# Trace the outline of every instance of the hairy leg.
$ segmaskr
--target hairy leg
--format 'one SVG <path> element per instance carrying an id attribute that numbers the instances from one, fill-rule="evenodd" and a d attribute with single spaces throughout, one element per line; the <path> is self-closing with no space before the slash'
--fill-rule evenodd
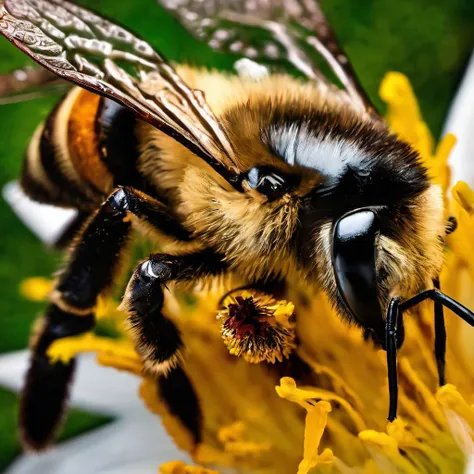
<path id="1" fill-rule="evenodd" d="M 97 212 L 91 216 L 71 249 L 66 263 L 58 277 L 50 297 L 50 304 L 32 339 L 32 356 L 20 405 L 20 426 L 24 445 L 28 448 L 38 450 L 46 447 L 52 439 L 61 421 L 68 396 L 69 386 L 73 375 L 75 362 L 67 364 L 50 362 L 47 355 L 48 348 L 55 340 L 89 331 L 94 325 L 94 311 L 98 295 L 111 286 L 122 259 L 123 252 L 128 242 L 132 225 L 128 216 L 132 214 L 146 221 L 165 235 L 183 241 L 189 241 L 190 237 L 164 205 L 155 200 L 129 188 L 119 188 L 110 195 Z"/>
<path id="2" fill-rule="evenodd" d="M 205 250 L 199 252 L 176 256 L 161 254 L 154 254 L 140 264 L 136 269 L 127 288 L 123 303 L 123 307 L 129 312 L 129 321 L 133 329 L 134 339 L 138 350 L 144 359 L 146 369 L 160 373 L 167 372 L 176 365 L 179 360 L 182 343 L 178 329 L 166 316 L 163 311 L 164 295 L 164 289 L 169 282 L 190 281 L 223 273 L 227 267 L 221 256 L 210 250 Z"/>

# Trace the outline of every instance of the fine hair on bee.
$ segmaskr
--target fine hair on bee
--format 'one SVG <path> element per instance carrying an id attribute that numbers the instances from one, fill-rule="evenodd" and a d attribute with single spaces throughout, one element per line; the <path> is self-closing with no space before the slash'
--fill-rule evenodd
<path id="1" fill-rule="evenodd" d="M 185 66 L 172 66 L 164 57 L 132 32 L 84 8 L 64 0 L 5 0 L 0 7 L 0 34 L 57 77 L 74 84 L 35 133 L 28 147 L 21 178 L 22 189 L 35 201 L 78 210 L 78 217 L 60 244 L 72 240 L 65 262 L 55 281 L 49 305 L 31 340 L 32 355 L 20 406 L 20 426 L 25 447 L 40 451 L 51 443 L 63 418 L 75 363 L 52 362 L 47 353 L 54 341 L 94 329 L 97 299 L 113 287 L 136 228 L 151 231 L 169 251 L 152 254 L 136 266 L 123 298 L 134 343 L 147 373 L 156 375 L 159 394 L 200 443 L 202 424 L 199 401 L 181 365 L 186 355 L 179 327 L 168 315 L 165 289 L 172 284 L 188 284 L 227 275 L 253 293 L 236 297 L 219 309 L 224 342 L 231 352 L 254 362 L 301 365 L 295 356 L 298 309 L 289 303 L 289 293 L 324 292 L 342 318 L 358 327 L 387 353 L 389 389 L 389 421 L 397 416 L 397 351 L 404 341 L 403 313 L 427 298 L 434 301 L 435 351 L 440 384 L 445 384 L 445 350 L 444 305 L 473 326 L 474 314 L 439 289 L 445 235 L 456 227 L 452 221 L 445 223 L 442 193 L 430 180 L 417 151 L 392 133 L 369 99 L 317 3 L 306 0 L 226 0 L 222 2 L 161 0 L 161 5 L 173 13 L 189 31 L 212 48 L 252 60 L 267 67 L 239 77 Z M 316 65 L 322 57 L 342 87 L 332 84 Z M 295 68 L 306 80 L 293 77 Z"/>

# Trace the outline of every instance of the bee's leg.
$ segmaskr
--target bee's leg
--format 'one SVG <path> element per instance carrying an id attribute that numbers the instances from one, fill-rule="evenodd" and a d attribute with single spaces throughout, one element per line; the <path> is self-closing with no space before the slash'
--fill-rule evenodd
<path id="1" fill-rule="evenodd" d="M 183 366 L 179 365 L 167 374 L 162 374 L 157 377 L 157 394 L 160 400 L 165 403 L 169 412 L 180 420 L 183 426 L 186 427 L 193 438 L 195 446 L 202 441 L 202 412 L 200 406 L 198 397 L 191 381 L 187 375 Z"/>
<path id="2" fill-rule="evenodd" d="M 190 236 L 169 213 L 164 205 L 129 188 L 120 188 L 114 192 L 88 221 L 70 252 L 66 264 L 58 277 L 50 297 L 50 304 L 32 340 L 32 357 L 20 406 L 20 426 L 25 447 L 36 450 L 46 447 L 51 440 L 62 418 L 74 369 L 74 360 L 70 363 L 50 363 L 47 354 L 48 349 L 55 340 L 89 331 L 94 325 L 94 309 L 98 295 L 110 286 L 120 265 L 122 253 L 128 241 L 132 223 L 127 217 L 131 213 L 142 218 L 165 234 L 176 239 L 189 240 Z"/>
<path id="3" fill-rule="evenodd" d="M 399 298 L 392 298 L 389 305 L 386 322 L 386 328 L 385 349 L 387 353 L 388 382 L 389 388 L 389 412 L 388 419 L 391 423 L 397 416 L 398 396 L 397 358 L 397 326 L 399 315 Z"/>
<path id="4" fill-rule="evenodd" d="M 169 282 L 190 281 L 203 277 L 217 275 L 225 271 L 226 265 L 220 256 L 209 250 L 204 250 L 191 254 L 176 256 L 161 254 L 152 254 L 149 258 L 138 265 L 128 285 L 122 305 L 129 313 L 129 322 L 133 330 L 132 335 L 137 349 L 143 358 L 145 369 L 158 375 L 157 380 L 160 397 L 167 405 L 171 413 L 178 417 L 191 433 L 196 444 L 201 441 L 201 412 L 195 391 L 183 368 L 178 365 L 183 347 L 180 332 L 171 320 L 167 318 L 163 309 L 164 299 L 164 289 Z"/>
<path id="5" fill-rule="evenodd" d="M 133 336 L 137 349 L 144 359 L 145 368 L 158 373 L 166 373 L 178 363 L 181 353 L 182 343 L 179 331 L 171 320 L 167 318 L 163 311 L 164 295 L 163 290 L 168 282 L 189 281 L 204 277 L 217 275 L 225 271 L 227 267 L 221 256 L 210 250 L 205 250 L 194 253 L 177 256 L 162 254 L 152 254 L 149 258 L 138 265 L 128 285 L 122 305 L 128 311 L 130 324 L 133 329 Z"/>
<path id="6" fill-rule="evenodd" d="M 446 332 L 443 305 L 438 301 L 434 301 L 434 314 L 435 336 L 435 355 L 437 366 L 439 382 L 439 385 L 442 386 L 446 384 L 445 369 L 446 340 Z M 433 281 L 435 289 L 440 289 L 439 279 Z"/>
<path id="7" fill-rule="evenodd" d="M 65 250 L 69 247 L 85 224 L 88 219 L 90 218 L 91 214 L 90 212 L 79 212 L 75 218 L 64 228 L 60 234 L 52 244 L 53 248 L 56 250 Z"/>

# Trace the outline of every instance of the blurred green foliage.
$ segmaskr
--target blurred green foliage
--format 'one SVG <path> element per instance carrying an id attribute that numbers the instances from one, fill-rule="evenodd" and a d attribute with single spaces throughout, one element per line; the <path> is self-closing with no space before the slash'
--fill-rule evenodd
<path id="1" fill-rule="evenodd" d="M 355 67 L 363 84 L 377 105 L 383 107 L 376 93 L 382 77 L 389 70 L 400 71 L 408 75 L 419 99 L 422 111 L 433 132 L 438 135 L 448 108 L 474 43 L 474 2 L 470 0 L 447 0 L 434 2 L 430 0 L 407 0 L 403 2 L 387 0 L 322 0 L 322 5 Z M 23 300 L 18 292 L 19 281 L 29 276 L 50 275 L 62 259 L 59 255 L 45 249 L 19 222 L 4 201 L 0 201 L 0 235 L 2 252 L 0 260 L 1 299 L 0 320 L 0 353 L 24 348 L 27 343 L 29 327 L 43 305 Z M 233 58 L 217 54 L 192 39 L 175 20 L 156 5 L 155 0 L 137 0 L 126 2 L 111 0 L 84 0 L 80 3 L 98 10 L 139 32 L 172 60 L 202 66 L 210 66 L 228 70 L 232 68 Z M 18 176 L 27 142 L 36 127 L 46 116 L 58 97 L 51 96 L 25 103 L 0 107 L 0 187 Z M 0 393 L 0 469 L 20 451 L 15 435 L 16 397 L 2 389 Z M 0 74 L 29 64 L 28 59 L 4 40 L 0 44 Z M 71 418 L 67 431 L 71 434 L 97 425 L 102 420 L 82 414 Z"/>

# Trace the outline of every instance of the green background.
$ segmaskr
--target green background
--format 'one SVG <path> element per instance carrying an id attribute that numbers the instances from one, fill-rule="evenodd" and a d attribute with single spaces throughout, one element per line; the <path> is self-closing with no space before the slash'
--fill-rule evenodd
<path id="1" fill-rule="evenodd" d="M 391 70 L 401 71 L 409 76 L 420 102 L 423 113 L 434 134 L 438 135 L 474 43 L 474 0 L 407 0 L 403 1 L 383 0 L 323 0 L 322 5 L 355 67 L 363 84 L 377 105 L 382 106 L 377 96 L 378 86 L 385 72 Z M 26 347 L 30 325 L 44 305 L 23 300 L 18 291 L 20 280 L 32 276 L 49 276 L 61 261 L 61 256 L 45 249 L 29 231 L 20 223 L 4 201 L 0 199 L 0 354 Z M 91 6 L 139 32 L 169 58 L 176 61 L 231 70 L 233 59 L 215 53 L 192 39 L 174 19 L 157 6 L 154 0 L 119 1 L 115 0 L 80 1 L 80 4 Z M 25 103 L 0 106 L 0 186 L 18 177 L 26 144 L 36 126 L 45 118 L 59 96 L 50 96 Z M 20 452 L 15 425 L 17 404 L 15 395 L 0 388 L 0 471 Z M 29 61 L 3 38 L 0 42 L 0 74 L 27 65 Z M 77 412 L 69 420 L 64 436 L 70 436 L 104 422 L 102 418 Z"/>

